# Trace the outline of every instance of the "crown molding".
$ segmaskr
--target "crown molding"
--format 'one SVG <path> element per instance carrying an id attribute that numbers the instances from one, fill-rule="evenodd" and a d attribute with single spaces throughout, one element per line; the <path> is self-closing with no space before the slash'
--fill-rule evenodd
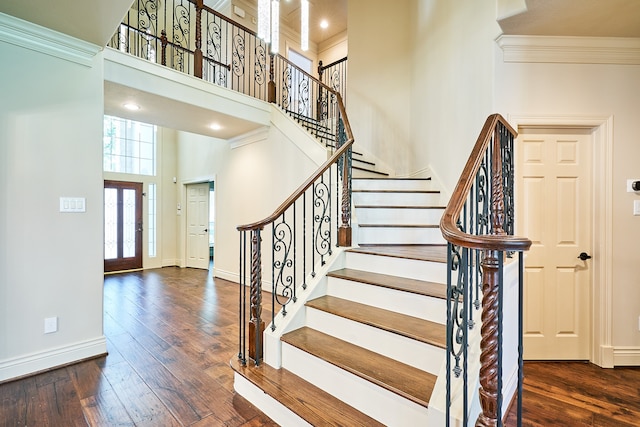
<path id="1" fill-rule="evenodd" d="M 592 64 L 640 65 L 640 38 L 592 37 L 521 36 L 514 35 L 503 35 L 496 39 L 498 46 L 502 49 L 504 62 L 523 63 L 557 63 Z"/>
<path id="2" fill-rule="evenodd" d="M 0 41 L 18 46 L 88 67 L 92 66 L 93 57 L 102 50 L 100 46 L 61 33 L 32 23 L 0 12 Z"/>
<path id="3" fill-rule="evenodd" d="M 230 139 L 228 140 L 231 149 L 242 147 L 242 146 L 266 140 L 268 138 L 269 130 L 269 126 L 262 126 L 262 127 Z"/>

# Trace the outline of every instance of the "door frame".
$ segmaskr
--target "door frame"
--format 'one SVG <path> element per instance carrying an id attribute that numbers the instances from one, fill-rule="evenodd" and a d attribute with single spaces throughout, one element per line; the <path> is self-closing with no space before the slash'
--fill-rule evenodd
<path id="1" fill-rule="evenodd" d="M 179 190 L 180 194 L 178 196 L 179 204 L 178 215 L 181 217 L 179 221 L 179 258 L 180 262 L 179 266 L 186 269 L 187 253 L 186 255 L 188 234 L 187 229 L 187 219 L 186 210 L 188 193 L 187 195 L 187 186 L 190 185 L 211 182 L 215 183 L 216 188 L 219 188 L 215 174 L 196 177 L 191 179 L 183 180 L 179 182 Z M 217 226 L 214 230 L 214 241 L 217 241 Z M 214 250 L 214 260 L 216 255 Z M 217 212 L 213 214 L 217 216 Z"/>
<path id="2" fill-rule="evenodd" d="M 108 179 L 103 179 L 103 192 L 105 188 L 132 189 L 136 191 L 136 208 L 136 235 L 135 256 L 131 258 L 119 258 L 107 260 L 103 258 L 103 269 L 105 273 L 109 273 L 125 271 L 138 270 L 143 268 L 144 254 L 144 204 L 143 206 L 144 184 L 141 182 L 127 181 Z M 118 208 L 118 215 L 119 221 L 122 221 L 122 211 Z M 104 223 L 103 225 L 103 247 L 105 238 Z M 122 230 L 121 222 L 119 228 L 119 234 Z M 103 217 L 105 209 L 103 199 Z"/>
<path id="3" fill-rule="evenodd" d="M 508 120 L 515 130 L 524 127 L 535 127 L 552 129 L 565 128 L 590 129 L 592 136 L 592 163 L 591 172 L 592 194 L 592 237 L 594 254 L 591 281 L 591 362 L 603 368 L 614 368 L 614 348 L 612 344 L 613 328 L 613 312 L 612 235 L 613 145 L 613 116 L 519 115 L 508 115 Z"/>

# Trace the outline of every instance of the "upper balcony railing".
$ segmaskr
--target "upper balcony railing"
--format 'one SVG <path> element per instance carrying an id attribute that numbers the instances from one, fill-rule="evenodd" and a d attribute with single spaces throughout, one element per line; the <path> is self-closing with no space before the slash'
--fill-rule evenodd
<path id="1" fill-rule="evenodd" d="M 329 147 L 334 147 L 338 129 L 338 106 L 336 94 L 341 93 L 344 99 L 344 83 L 339 87 L 334 87 L 336 82 L 326 86 L 280 55 L 274 55 L 269 52 L 269 45 L 259 38 L 256 33 L 203 4 L 202 0 L 135 0 L 107 46 L 203 79 L 209 82 L 259 99 L 277 104 L 295 118 L 310 132 Z"/>

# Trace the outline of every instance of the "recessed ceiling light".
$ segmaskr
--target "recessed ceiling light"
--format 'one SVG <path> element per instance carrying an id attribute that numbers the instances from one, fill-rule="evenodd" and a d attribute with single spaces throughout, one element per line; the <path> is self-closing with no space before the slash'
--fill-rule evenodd
<path id="1" fill-rule="evenodd" d="M 327 20 L 323 20 L 320 22 L 320 26 L 323 30 L 324 29 L 328 28 L 329 24 Z"/>
<path id="2" fill-rule="evenodd" d="M 124 106 L 123 107 L 127 109 L 132 111 L 136 111 L 140 109 L 140 106 L 136 105 L 138 104 L 130 103 L 126 103 L 122 105 Z"/>
<path id="3" fill-rule="evenodd" d="M 221 125 L 220 125 L 217 123 L 213 123 L 209 126 L 212 130 L 216 131 L 222 129 Z"/>

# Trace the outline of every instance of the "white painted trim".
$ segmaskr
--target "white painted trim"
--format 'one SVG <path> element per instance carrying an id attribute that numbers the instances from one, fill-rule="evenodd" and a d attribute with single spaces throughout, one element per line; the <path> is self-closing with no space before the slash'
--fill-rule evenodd
<path id="1" fill-rule="evenodd" d="M 613 202 L 612 198 L 613 168 L 613 116 L 581 116 L 509 115 L 508 120 L 515 129 L 522 126 L 546 128 L 579 128 L 592 130 L 593 163 L 592 168 L 592 215 L 594 227 L 592 231 L 593 251 L 598 255 L 593 258 L 593 265 L 591 297 L 592 312 L 591 321 L 591 362 L 605 368 L 612 368 L 614 360 L 608 350 L 612 347 L 613 327 L 613 277 L 612 218 Z"/>
<path id="2" fill-rule="evenodd" d="M 92 66 L 93 57 L 102 50 L 100 46 L 61 33 L 0 12 L 0 40 L 8 43 L 88 67 Z"/>
<path id="3" fill-rule="evenodd" d="M 219 269 L 214 267 L 213 272 L 213 277 L 222 279 L 236 283 L 239 283 L 239 276 L 238 272 L 232 272 Z"/>
<path id="4" fill-rule="evenodd" d="M 267 140 L 269 135 L 269 129 L 268 125 L 263 127 L 259 128 L 241 135 L 235 137 L 228 140 L 231 149 L 237 148 L 257 142 L 261 142 Z"/>
<path id="5" fill-rule="evenodd" d="M 613 348 L 614 356 L 614 366 L 640 366 L 640 347 L 621 346 Z"/>
<path id="6" fill-rule="evenodd" d="M 107 353 L 106 338 L 104 335 L 96 338 L 72 344 L 14 358 L 0 361 L 0 382 L 30 374 L 43 371 L 62 366 L 81 360 L 105 354 Z"/>
<path id="7" fill-rule="evenodd" d="M 180 262 L 180 260 L 178 259 L 163 259 L 162 262 L 162 267 L 179 266 Z"/>
<path id="8" fill-rule="evenodd" d="M 571 37 L 502 35 L 496 39 L 498 46 L 502 49 L 504 62 L 524 63 L 566 63 L 636 65 L 640 65 L 640 38 L 598 37 Z"/>

